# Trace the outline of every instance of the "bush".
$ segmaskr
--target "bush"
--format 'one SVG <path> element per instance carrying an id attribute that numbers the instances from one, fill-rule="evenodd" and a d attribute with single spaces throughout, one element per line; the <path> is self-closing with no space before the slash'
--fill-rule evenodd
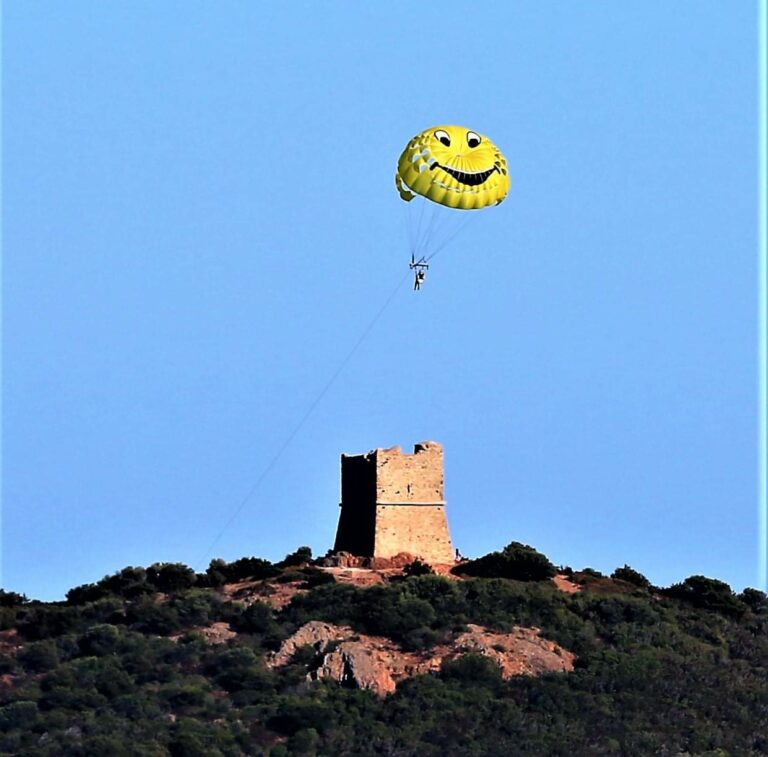
<path id="1" fill-rule="evenodd" d="M 35 723 L 38 717 L 38 709 L 36 703 L 31 701 L 16 701 L 0 708 L 0 731 L 9 731 L 16 728 L 28 728 Z"/>
<path id="2" fill-rule="evenodd" d="M 37 673 L 44 672 L 54 669 L 59 663 L 58 651 L 54 642 L 46 640 L 31 644 L 23 649 L 18 658 L 26 670 Z"/>
<path id="3" fill-rule="evenodd" d="M 8 592 L 0 588 L 0 607 L 6 607 L 11 608 L 20 606 L 28 602 L 27 596 L 13 592 Z"/>
<path id="4" fill-rule="evenodd" d="M 699 575 L 688 577 L 683 582 L 662 590 L 663 595 L 691 603 L 695 607 L 732 617 L 739 617 L 743 615 L 747 608 L 744 602 L 738 599 L 727 583 Z"/>
<path id="5" fill-rule="evenodd" d="M 147 581 L 157 588 L 160 592 L 173 592 L 187 589 L 194 585 L 196 577 L 195 572 L 187 566 L 181 563 L 155 563 L 147 569 Z"/>
<path id="6" fill-rule="evenodd" d="M 80 605 L 99 600 L 112 594 L 106 587 L 101 584 L 90 583 L 78 586 L 71 589 L 66 593 L 66 602 L 71 605 Z"/>
<path id="7" fill-rule="evenodd" d="M 768 611 L 768 595 L 762 591 L 751 588 L 746 588 L 738 595 L 738 599 L 744 603 L 754 611 L 752 612 L 763 612 Z"/>
<path id="8" fill-rule="evenodd" d="M 416 558 L 414 561 L 406 565 L 403 569 L 403 575 L 407 577 L 411 577 L 429 575 L 434 575 L 434 571 L 430 565 Z"/>
<path id="9" fill-rule="evenodd" d="M 651 584 L 647 578 L 637 571 L 625 564 L 622 568 L 617 568 L 611 575 L 612 579 L 620 580 L 634 585 L 640 588 L 646 589 L 650 588 Z"/>
<path id="10" fill-rule="evenodd" d="M 17 619 L 17 610 L 14 608 L 4 607 L 0 607 L 0 630 L 7 630 L 15 627 Z"/>
<path id="11" fill-rule="evenodd" d="M 200 626 L 205 626 L 220 618 L 222 607 L 220 599 L 209 589 L 195 588 L 175 595 L 169 603 L 169 607 L 178 614 L 179 622 L 183 627 Z"/>
<path id="12" fill-rule="evenodd" d="M 107 624 L 101 624 L 90 627 L 78 640 L 78 645 L 83 655 L 91 656 L 100 656 L 112 654 L 116 651 L 119 643 L 120 635 L 118 630 L 115 626 Z"/>
<path id="13" fill-rule="evenodd" d="M 507 578 L 522 581 L 537 581 L 546 580 L 556 575 L 556 569 L 546 556 L 529 546 L 516 542 L 512 542 L 500 552 L 494 552 L 456 567 L 451 571 L 457 574 L 476 577 L 497 578 Z"/>
<path id="14" fill-rule="evenodd" d="M 114 574 L 105 577 L 97 583 L 84 584 L 67 591 L 66 598 L 68 604 L 78 605 L 97 601 L 108 596 L 117 596 L 130 599 L 155 592 L 155 587 L 147 582 L 147 571 L 143 568 L 129 566 Z"/>
<path id="15" fill-rule="evenodd" d="M 295 552 L 288 554 L 283 560 L 276 565 L 281 568 L 296 566 L 311 562 L 312 558 L 312 550 L 307 546 L 303 546 L 298 548 Z"/>
<path id="16" fill-rule="evenodd" d="M 254 557 L 243 557 L 231 563 L 227 563 L 223 560 L 219 559 L 212 560 L 205 574 L 206 584 L 210 586 L 218 586 L 228 583 L 234 583 L 247 580 L 261 580 L 276 576 L 279 572 L 276 567 L 266 560 Z"/>
<path id="17" fill-rule="evenodd" d="M 314 567 L 309 567 L 302 570 L 301 573 L 304 577 L 305 583 L 305 588 L 309 589 L 328 584 L 332 584 L 336 582 L 336 580 L 332 574 Z"/>
<path id="18" fill-rule="evenodd" d="M 261 633 L 265 633 L 274 632 L 277 627 L 271 607 L 265 603 L 260 601 L 256 601 L 251 604 L 236 618 L 230 624 L 233 629 L 240 632 Z"/>
<path id="19" fill-rule="evenodd" d="M 497 663 L 487 657 L 477 654 L 467 654 L 450 661 L 444 662 L 441 667 L 440 676 L 444 681 L 456 681 L 462 684 L 477 684 L 481 685 L 500 684 L 502 680 L 501 671 Z"/>
<path id="20" fill-rule="evenodd" d="M 14 656 L 5 654 L 0 654 L 0 675 L 3 675 L 13 673 L 17 670 L 17 663 Z"/>

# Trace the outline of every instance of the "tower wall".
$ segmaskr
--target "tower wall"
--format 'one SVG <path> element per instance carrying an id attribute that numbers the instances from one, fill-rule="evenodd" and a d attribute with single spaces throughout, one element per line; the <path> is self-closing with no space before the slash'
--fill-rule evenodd
<path id="1" fill-rule="evenodd" d="M 413 454 L 403 454 L 399 447 L 375 450 L 365 455 L 353 456 L 342 455 L 342 491 L 341 512 L 334 549 L 363 556 L 388 558 L 406 552 L 432 563 L 451 563 L 454 557 L 445 511 L 443 461 L 442 446 L 434 442 L 423 442 L 415 446 Z"/>

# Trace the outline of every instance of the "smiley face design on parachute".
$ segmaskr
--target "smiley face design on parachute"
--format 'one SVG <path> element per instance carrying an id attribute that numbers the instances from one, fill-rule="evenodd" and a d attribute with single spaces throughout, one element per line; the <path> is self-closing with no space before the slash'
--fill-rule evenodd
<path id="1" fill-rule="evenodd" d="M 409 201 L 417 194 L 445 206 L 458 209 L 478 209 L 501 203 L 508 193 L 510 185 L 506 159 L 496 146 L 486 137 L 466 128 L 457 126 L 438 126 L 420 133 L 409 142 L 399 159 L 395 182 L 402 199 Z"/>

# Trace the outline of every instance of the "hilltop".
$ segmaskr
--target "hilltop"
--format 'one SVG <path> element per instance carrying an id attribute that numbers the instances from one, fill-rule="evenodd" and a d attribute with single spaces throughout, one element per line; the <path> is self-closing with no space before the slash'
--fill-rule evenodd
<path id="1" fill-rule="evenodd" d="M 335 558 L 314 560 L 306 547 L 273 564 L 253 556 L 229 563 L 217 559 L 200 575 L 181 563 L 126 568 L 95 583 L 73 588 L 63 602 L 45 603 L 0 590 L 0 753 L 26 755 L 357 755 L 623 754 L 760 755 L 768 752 L 768 596 L 751 588 L 737 595 L 723 582 L 697 575 L 669 587 L 656 587 L 627 565 L 606 576 L 590 569 L 557 568 L 535 549 L 514 542 L 502 550 L 437 573 L 412 557 L 375 569 Z"/>

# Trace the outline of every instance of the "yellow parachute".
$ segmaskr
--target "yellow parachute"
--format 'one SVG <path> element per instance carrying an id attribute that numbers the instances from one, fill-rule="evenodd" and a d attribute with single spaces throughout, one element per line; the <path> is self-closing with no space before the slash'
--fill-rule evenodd
<path id="1" fill-rule="evenodd" d="M 402 199 L 408 201 L 419 195 L 446 207 L 464 210 L 479 209 L 501 203 L 507 195 L 510 185 L 506 159 L 496 146 L 486 137 L 466 128 L 457 126 L 436 126 L 417 135 L 409 142 L 399 159 L 395 182 Z"/>
<path id="2" fill-rule="evenodd" d="M 415 272 L 414 290 L 420 289 L 431 259 L 460 232 L 476 214 L 462 211 L 480 209 L 500 204 L 508 194 L 510 185 L 506 158 L 487 137 L 463 127 L 445 125 L 425 130 L 411 139 L 399 159 L 394 181 L 401 198 L 407 202 L 407 224 L 411 254 L 410 268 Z M 418 197 L 419 202 L 410 202 Z"/>

